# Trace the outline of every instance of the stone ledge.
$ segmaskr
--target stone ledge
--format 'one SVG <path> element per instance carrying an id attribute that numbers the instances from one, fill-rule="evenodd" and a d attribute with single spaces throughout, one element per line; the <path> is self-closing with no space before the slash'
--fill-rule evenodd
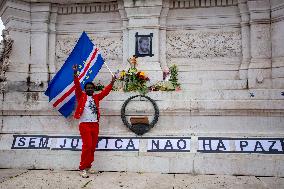
<path id="1" fill-rule="evenodd" d="M 248 111 L 252 111 L 257 114 L 260 113 L 259 115 L 283 115 L 284 100 L 270 100 L 272 101 L 262 100 L 251 101 L 245 100 L 213 100 L 215 101 L 207 100 L 206 101 L 200 100 L 193 100 L 191 101 L 160 101 L 157 103 L 160 110 L 161 115 L 164 113 L 168 115 L 172 114 L 177 115 L 173 112 L 180 112 L 198 115 L 227 115 L 226 111 L 230 111 L 229 115 L 246 115 Z M 27 102 L 3 102 L 2 107 L 2 111 L 3 115 L 60 115 L 47 101 L 40 101 L 35 103 Z M 101 107 L 102 115 L 120 115 L 121 107 L 123 103 L 122 101 L 117 102 L 111 101 L 113 102 L 107 101 L 109 102 L 102 102 Z M 143 109 L 142 113 L 152 113 L 153 107 L 150 105 Z M 137 109 L 133 108 L 128 111 L 129 113 L 140 114 L 135 110 Z M 213 113 L 216 111 L 218 113 Z"/>
<path id="2" fill-rule="evenodd" d="M 260 89 L 256 90 L 205 90 L 189 91 L 167 92 L 151 92 L 147 94 L 150 97 L 155 100 L 159 107 L 161 116 L 170 116 L 185 115 L 189 116 L 208 115 L 224 115 L 271 116 L 281 116 L 284 112 L 284 98 L 282 89 L 275 89 L 267 90 Z M 59 115 L 59 114 L 48 101 L 48 98 L 41 92 L 9 92 L 4 94 L 1 103 L 2 114 L 11 116 L 16 115 Z M 139 93 L 127 93 L 114 91 L 101 102 L 101 111 L 103 116 L 107 116 L 120 115 L 121 108 L 126 99 Z M 153 114 L 153 109 L 151 103 L 138 102 L 139 98 L 136 98 L 128 105 L 128 112 L 138 114 Z M 133 106 L 133 101 L 136 104 Z M 142 108 L 143 111 L 139 110 Z"/>
<path id="3" fill-rule="evenodd" d="M 283 137 L 284 133 L 282 120 L 283 114 L 280 116 L 261 117 L 260 115 L 240 116 L 218 115 L 214 116 L 202 115 L 186 115 L 164 115 L 160 116 L 158 123 L 150 132 L 143 135 L 144 137 L 153 136 L 204 136 L 241 137 L 253 137 L 257 136 L 268 137 L 279 136 Z M 71 116 L 70 118 L 66 119 L 62 116 L 31 116 L 19 115 L 21 116 L 14 115 L 10 116 L 4 115 L 2 117 L 1 133 L 12 134 L 40 134 L 44 133 L 54 135 L 62 134 L 65 135 L 79 135 L 78 126 L 78 121 Z M 103 136 L 130 136 L 134 137 L 137 136 L 125 126 L 122 121 L 120 115 L 105 116 L 103 115 L 100 121 L 100 134 Z"/>
<path id="4" fill-rule="evenodd" d="M 246 100 L 250 101 L 263 100 L 284 100 L 284 89 L 278 88 L 280 89 L 252 89 L 230 90 L 232 89 L 226 90 L 205 90 L 201 89 L 192 91 L 191 90 L 171 91 L 155 91 L 147 93 L 146 95 L 157 101 L 167 101 L 171 100 L 178 101 L 201 100 Z M 44 92 L 33 91 L 29 92 L 20 92 L 12 92 L 4 93 L 4 101 L 7 102 L 29 101 L 30 102 L 43 101 L 47 101 L 48 97 L 44 95 Z M 131 96 L 137 95 L 140 93 L 132 92 L 128 92 L 112 91 L 108 96 L 104 98 L 103 102 L 106 101 L 124 101 Z"/>
<path id="5" fill-rule="evenodd" d="M 187 155 L 182 158 L 174 157 L 161 156 L 161 152 L 152 156 L 146 156 L 142 155 L 137 157 L 127 156 L 126 154 L 117 156 L 111 152 L 106 155 L 106 153 L 96 152 L 96 163 L 94 168 L 99 171 L 122 171 L 141 172 L 182 173 L 207 174 L 220 174 L 239 175 L 274 176 L 283 177 L 283 155 L 279 156 L 256 155 L 248 154 L 250 155 L 226 154 L 198 154 L 200 155 L 194 154 Z M 1 154 L 0 166 L 3 168 L 17 168 L 40 169 L 54 169 L 77 170 L 80 156 L 80 152 L 64 152 L 48 151 L 44 150 L 40 151 L 29 150 L 0 150 Z M 68 155 L 68 161 L 65 160 Z M 25 160 L 29 158 L 29 162 Z"/>

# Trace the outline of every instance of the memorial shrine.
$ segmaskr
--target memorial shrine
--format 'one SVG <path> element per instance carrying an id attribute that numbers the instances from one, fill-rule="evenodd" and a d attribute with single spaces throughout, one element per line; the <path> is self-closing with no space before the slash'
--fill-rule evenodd
<path id="1" fill-rule="evenodd" d="M 145 84 L 148 91 L 139 96 L 139 92 L 122 90 L 123 86 L 117 81 L 113 90 L 101 103 L 100 136 L 95 155 L 94 168 L 99 171 L 116 171 L 237 175 L 284 176 L 284 0 L 80 0 L 1 0 L 0 5 L 0 16 L 5 28 L 2 33 L 3 39 L 0 45 L 0 105 L 1 109 L 0 136 L 0 168 L 57 169 L 73 170 L 78 168 L 82 146 L 78 128 L 78 121 L 71 116 L 65 119 L 49 102 L 48 97 L 44 95 L 49 83 L 62 66 L 73 49 L 81 34 L 85 31 L 100 51 L 106 63 L 113 72 L 127 70 L 131 67 L 129 57 L 137 56 L 138 63 L 136 67 L 141 77 L 149 78 Z M 107 84 L 112 79 L 108 69 L 104 64 L 93 83 Z M 172 75 L 173 67 L 177 78 L 170 86 L 163 86 L 165 80 L 173 81 L 168 74 Z"/>

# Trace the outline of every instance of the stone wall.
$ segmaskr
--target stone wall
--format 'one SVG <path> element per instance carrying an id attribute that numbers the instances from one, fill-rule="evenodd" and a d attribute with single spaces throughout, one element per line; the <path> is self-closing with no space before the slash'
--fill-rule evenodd
<path id="1" fill-rule="evenodd" d="M 80 158 L 80 152 L 75 149 L 63 150 L 52 150 L 58 140 L 54 137 L 78 137 L 78 122 L 71 117 L 65 120 L 48 102 L 47 97 L 43 94 L 49 81 L 60 68 L 76 42 L 82 31 L 86 31 L 95 44 L 99 47 L 106 61 L 112 70 L 128 68 L 127 58 L 134 54 L 135 44 L 135 33 L 144 34 L 153 33 L 153 57 L 139 58 L 139 68 L 146 71 L 154 82 L 162 79 L 162 70 L 174 64 L 179 66 L 179 80 L 182 84 L 182 90 L 171 92 L 152 92 L 147 94 L 156 101 L 160 110 L 160 116 L 157 125 L 142 137 L 137 136 L 122 124 L 120 110 L 123 102 L 134 93 L 113 92 L 101 102 L 102 113 L 100 137 L 114 137 L 117 142 L 128 137 L 138 140 L 139 148 L 134 151 L 96 151 L 97 160 L 96 169 L 106 171 L 128 171 L 177 173 L 258 175 L 267 176 L 283 176 L 283 146 L 284 129 L 283 112 L 284 102 L 283 59 L 284 55 L 283 46 L 283 18 L 284 4 L 282 0 L 200 0 L 187 0 L 183 1 L 169 0 L 138 1 L 126 0 L 111 1 L 107 0 L 62 1 L 42 0 L 31 1 L 13 0 L 5 0 L 0 2 L 0 16 L 9 34 L 14 41 L 11 53 L 9 57 L 10 63 L 5 73 L 5 80 L 0 81 L 5 87 L 1 94 L 0 168 L 39 168 L 76 169 Z M 232 150 L 236 150 L 233 140 L 244 140 L 259 141 L 268 140 L 282 142 L 277 152 L 274 148 L 262 150 L 259 144 L 264 144 L 256 142 L 255 151 L 249 152 L 200 151 L 202 146 L 200 142 L 205 137 L 215 137 L 217 141 L 228 139 Z M 160 152 L 151 152 L 147 151 L 148 139 L 159 138 L 185 138 L 190 140 L 190 151 Z M 16 148 L 16 137 L 21 135 L 34 137 L 38 135 L 51 136 L 51 148 L 45 149 Z M 142 114 L 153 115 L 152 106 L 136 100 L 128 110 L 129 114 L 140 114 L 137 110 L 142 107 Z M 105 83 L 109 82 L 111 76 L 104 66 L 96 79 Z M 26 144 L 32 147 L 36 145 L 33 141 Z"/>
<path id="2" fill-rule="evenodd" d="M 188 89 L 242 89 L 246 88 L 246 80 L 239 80 L 238 75 L 242 53 L 241 45 L 241 35 L 239 9 L 236 2 L 231 1 L 224 4 L 217 4 L 210 6 L 210 1 L 204 1 L 202 5 L 196 4 L 194 7 L 193 4 L 188 5 L 181 2 L 178 5 L 176 1 L 171 1 L 167 18 L 167 61 L 168 65 L 177 64 L 180 70 L 180 79 L 183 84 L 183 88 Z M 215 3 L 220 1 L 211 1 Z M 188 1 L 191 3 L 195 1 Z"/>
<path id="3" fill-rule="evenodd" d="M 67 5 L 60 5 L 58 8 L 58 14 L 56 18 L 57 27 L 56 29 L 55 62 L 55 69 L 59 70 L 61 67 L 76 43 L 82 31 L 86 31 L 93 42 L 100 50 L 105 60 L 112 70 L 120 69 L 121 71 L 126 66 L 123 62 L 123 41 L 122 22 L 118 7 L 118 3 L 114 1 L 109 3 L 98 3 Z M 101 80 L 104 85 L 109 81 L 111 77 L 107 69 L 103 68 L 96 80 Z"/>

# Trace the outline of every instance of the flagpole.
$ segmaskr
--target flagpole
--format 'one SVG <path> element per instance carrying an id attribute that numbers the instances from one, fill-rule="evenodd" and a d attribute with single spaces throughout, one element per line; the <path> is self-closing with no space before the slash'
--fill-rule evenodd
<path id="1" fill-rule="evenodd" d="M 104 63 L 107 68 L 112 75 L 114 77 L 115 77 L 113 73 L 105 62 L 104 60 Z"/>

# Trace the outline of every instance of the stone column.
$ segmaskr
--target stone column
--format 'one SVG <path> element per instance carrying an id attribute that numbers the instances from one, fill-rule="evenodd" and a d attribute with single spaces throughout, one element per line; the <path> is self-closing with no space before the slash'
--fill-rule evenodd
<path id="1" fill-rule="evenodd" d="M 272 49 L 272 80 L 273 88 L 279 89 L 283 89 L 284 87 L 284 1 L 280 0 L 271 0 L 271 27 Z"/>
<path id="2" fill-rule="evenodd" d="M 50 18 L 49 29 L 49 33 L 48 50 L 48 61 L 47 63 L 49 76 L 48 78 L 48 82 L 51 78 L 52 77 L 51 74 L 55 74 L 56 70 L 56 59 L 55 55 L 56 49 L 56 30 L 57 14 L 58 8 L 57 6 L 53 6 L 51 9 Z"/>
<path id="3" fill-rule="evenodd" d="M 248 1 L 248 6 L 250 14 L 250 19 L 251 27 L 250 34 L 251 40 L 250 38 L 251 44 L 250 46 L 251 50 L 251 61 L 249 66 L 248 75 L 248 82 L 249 88 L 271 88 L 272 81 L 271 78 L 271 49 L 270 16 L 270 0 L 254 0 L 252 1 Z"/>
<path id="4" fill-rule="evenodd" d="M 27 91 L 27 87 L 26 82 L 28 78 L 28 72 L 30 60 L 30 30 L 31 26 L 30 19 L 30 3 L 23 2 L 19 1 L 9 0 L 5 0 L 0 3 L 0 16 L 5 26 L 6 30 L 14 41 L 10 58 L 11 63 L 9 64 L 9 68 L 5 74 L 7 80 L 5 92 L 20 91 Z"/>
<path id="5" fill-rule="evenodd" d="M 40 91 L 44 90 L 47 84 L 48 78 L 48 49 L 49 43 L 48 45 L 49 39 L 49 22 L 50 16 L 51 4 L 47 3 L 32 3 L 31 6 L 31 53 L 30 76 L 31 85 L 30 91 Z"/>
<path id="6" fill-rule="evenodd" d="M 132 0 L 124 0 L 124 5 L 128 22 L 128 57 L 129 57 L 135 54 L 135 35 L 137 31 L 139 35 L 148 35 L 153 32 L 152 53 L 155 55 L 151 57 L 139 57 L 138 60 L 139 62 L 138 69 L 146 71 L 149 75 L 151 79 L 150 83 L 154 83 L 158 80 L 162 80 L 162 72 L 160 62 L 160 16 L 162 8 L 162 0 L 155 0 L 151 1 L 139 0 L 134 1 Z"/>
<path id="7" fill-rule="evenodd" d="M 248 78 L 248 69 L 251 56 L 250 53 L 250 28 L 249 23 L 250 19 L 249 14 L 247 3 L 247 0 L 238 0 L 238 6 L 240 11 L 241 19 L 241 26 L 242 44 L 242 60 L 239 71 L 240 77 L 240 79 L 247 80 Z"/>
<path id="8" fill-rule="evenodd" d="M 160 23 L 160 62 L 162 70 L 168 69 L 168 67 L 166 59 L 166 42 L 167 38 L 166 33 L 166 21 L 169 10 L 169 0 L 164 0 L 163 3 L 163 7 L 161 12 Z"/>
<path id="9" fill-rule="evenodd" d="M 128 53 L 128 40 L 129 36 L 128 27 L 128 19 L 126 15 L 126 12 L 124 8 L 123 0 L 119 0 L 118 3 L 118 9 L 121 16 L 122 23 L 123 39 L 123 62 L 124 64 L 128 64 L 127 59 L 129 58 Z"/>

